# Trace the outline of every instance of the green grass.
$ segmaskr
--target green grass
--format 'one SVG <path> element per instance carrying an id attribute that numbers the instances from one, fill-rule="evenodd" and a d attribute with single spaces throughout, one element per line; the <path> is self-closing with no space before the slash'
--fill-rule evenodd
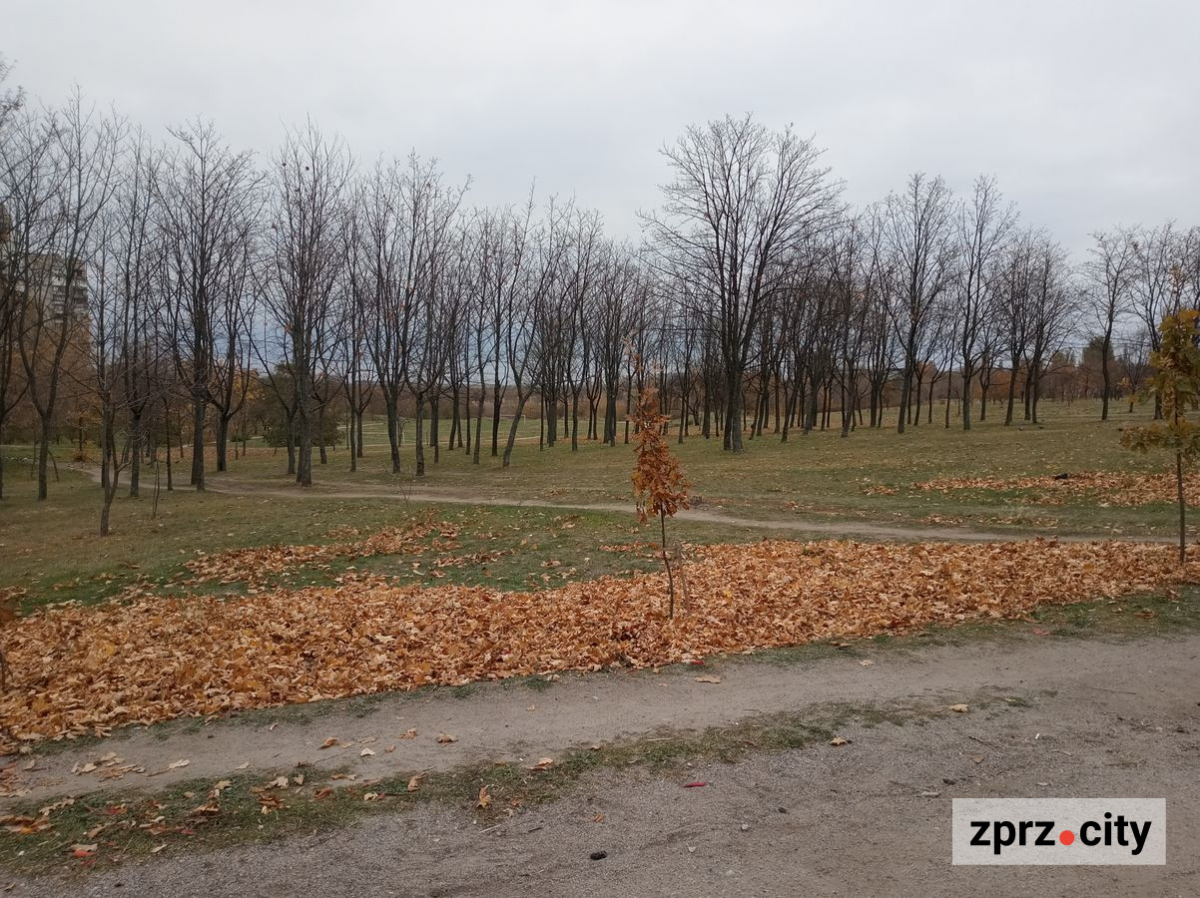
<path id="1" fill-rule="evenodd" d="M 837 429 L 803 435 L 794 431 L 785 445 L 774 433 L 746 441 L 746 453 L 735 456 L 721 451 L 719 440 L 692 435 L 681 447 L 672 442 L 702 508 L 762 519 L 810 517 L 893 523 L 959 523 L 979 529 L 1015 530 L 1034 526 L 1046 533 L 1169 533 L 1173 524 L 1169 507 L 1103 508 L 1081 496 L 1062 506 L 1031 505 L 1028 492 L 939 494 L 908 489 L 913 483 L 946 476 L 1006 477 L 1092 470 L 1125 471 L 1166 470 L 1166 459 L 1129 453 L 1119 447 L 1119 430 L 1128 423 L 1145 421 L 1150 410 L 1138 407 L 1132 415 L 1117 405 L 1109 422 L 1099 422 L 1097 402 L 1066 404 L 1043 402 L 1041 424 L 1003 425 L 1003 408 L 992 407 L 989 419 L 965 434 L 953 419 L 949 430 L 935 411 L 933 424 L 924 423 L 899 436 L 893 429 L 857 429 L 844 440 Z M 586 442 L 573 454 L 567 441 L 540 451 L 536 441 L 518 444 L 509 470 L 489 455 L 486 440 L 480 466 L 475 466 L 464 452 L 443 450 L 436 466 L 427 452 L 428 475 L 419 482 L 410 476 L 414 455 L 410 442 L 404 450 L 405 474 L 391 475 L 385 446 L 370 444 L 358 472 L 350 475 L 343 450 L 315 475 L 317 491 L 337 491 L 365 485 L 394 487 L 396 492 L 430 490 L 466 497 L 569 503 L 628 503 L 631 450 L 619 440 L 616 448 Z M 252 451 L 230 474 L 241 483 L 288 488 L 279 457 Z M 866 494 L 871 485 L 895 488 L 894 495 Z M 537 421 L 522 424 L 536 437 Z"/>
<path id="2" fill-rule="evenodd" d="M 330 498 L 302 502 L 276 498 L 178 491 L 161 496 L 157 516 L 152 516 L 151 498 L 120 498 L 115 502 L 113 534 L 103 540 L 96 535 L 100 496 L 98 488 L 78 472 L 64 472 L 62 482 L 52 484 L 51 499 L 43 504 L 19 492 L 0 506 L 0 587 L 26 588 L 25 608 L 71 600 L 92 603 L 110 598 L 138 581 L 159 592 L 241 592 L 242 585 L 205 584 L 186 588 L 172 582 L 189 574 L 182 564 L 200 552 L 212 553 L 249 546 L 338 542 L 345 539 L 339 528 L 355 527 L 365 534 L 427 516 L 459 527 L 458 546 L 442 554 L 459 557 L 491 552 L 497 556 L 484 564 L 469 563 L 437 569 L 432 565 L 433 553 L 410 557 L 391 555 L 335 562 L 321 568 L 296 568 L 275 581 L 284 586 L 329 585 L 349 570 L 381 574 L 406 584 L 487 584 L 506 589 L 521 589 L 653 567 L 660 563 L 647 555 L 599 551 L 600 545 L 632 543 L 650 537 L 631 514 L 607 512 L 560 513 L 550 509 L 497 506 L 429 505 Z M 671 530 L 675 538 L 698 542 L 731 541 L 758 538 L 743 528 L 682 522 Z"/>
<path id="3" fill-rule="evenodd" d="M 437 464 L 427 452 L 428 475 L 419 481 L 412 477 L 412 427 L 406 431 L 403 475 L 391 475 L 385 445 L 370 440 L 358 473 L 349 473 L 346 450 L 332 450 L 329 464 L 316 467 L 314 488 L 302 492 L 284 472 L 285 452 L 253 447 L 224 474 L 210 474 L 212 484 L 255 491 L 243 495 L 197 494 L 185 487 L 161 495 L 157 517 L 151 517 L 151 484 L 144 478 L 142 499 L 117 498 L 110 538 L 97 537 L 100 489 L 81 473 L 64 469 L 47 502 L 37 503 L 27 469 L 12 464 L 29 450 L 7 447 L 7 499 L 0 503 L 0 587 L 26 587 L 25 607 L 63 600 L 94 602 L 110 597 L 141 578 L 157 590 L 182 573 L 182 563 L 199 551 L 212 552 L 246 546 L 329 542 L 338 528 L 350 526 L 367 533 L 426 513 L 459 526 L 461 554 L 498 553 L 485 564 L 445 568 L 441 579 L 414 559 L 388 556 L 357 560 L 352 567 L 412 582 L 472 583 L 515 589 L 656 566 L 644 553 L 607 553 L 599 546 L 655 539 L 626 512 L 450 503 L 427 505 L 408 498 L 419 491 L 460 499 L 569 504 L 630 503 L 631 448 L 583 443 L 575 454 L 566 442 L 539 452 L 536 440 L 538 421 L 525 420 L 520 434 L 535 441 L 519 443 L 509 470 L 485 452 L 477 467 L 464 452 L 443 450 Z M 843 440 L 836 431 L 794 434 L 785 445 L 774 435 L 748 440 L 744 455 L 722 453 L 718 441 L 693 436 L 677 449 L 701 510 L 756 520 L 819 520 L 950 527 L 1039 534 L 1170 535 L 1176 520 L 1170 506 L 1102 507 L 1082 496 L 1056 506 L 1030 504 L 1027 493 L 926 492 L 910 489 L 913 483 L 944 476 L 1014 476 L 1090 470 L 1159 471 L 1161 459 L 1129 453 L 1118 446 L 1119 427 L 1149 414 L 1140 408 L 1131 416 L 1119 407 L 1110 422 L 1099 422 L 1096 403 L 1045 404 L 1042 425 L 1001 426 L 1001 409 L 969 433 L 924 423 L 905 434 L 861 428 Z M 671 538 L 694 542 L 742 541 L 789 532 L 680 521 L 672 522 Z M 286 584 L 327 583 L 352 564 L 291 571 Z M 880 485 L 897 489 L 892 495 L 866 494 L 866 488 Z M 382 422 L 372 422 L 367 431 L 382 434 Z M 211 585 L 194 591 L 228 591 Z"/>

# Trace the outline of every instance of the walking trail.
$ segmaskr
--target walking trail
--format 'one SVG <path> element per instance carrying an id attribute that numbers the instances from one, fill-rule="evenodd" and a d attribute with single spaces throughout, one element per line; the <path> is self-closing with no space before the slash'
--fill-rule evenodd
<path id="1" fill-rule="evenodd" d="M 870 665 L 849 654 L 784 664 L 752 659 L 721 660 L 706 668 L 720 683 L 697 682 L 698 668 L 563 677 L 544 692 L 517 684 L 488 684 L 459 699 L 446 689 L 383 698 L 361 717 L 334 702 L 308 719 L 255 717 L 255 723 L 222 720 L 162 738 L 153 730 L 138 730 L 94 746 L 40 757 L 25 783 L 39 799 L 108 788 L 161 787 L 185 778 L 219 777 L 246 764 L 266 775 L 302 762 L 350 768 L 361 777 L 451 769 L 470 762 L 559 756 L 568 747 L 719 726 L 778 711 L 816 715 L 829 702 L 894 706 L 969 704 L 969 711 L 902 726 L 848 723 L 841 734 L 850 744 L 751 755 L 733 766 L 703 761 L 688 775 L 709 785 L 696 790 L 641 769 L 596 772 L 551 805 L 522 809 L 500 825 L 481 830 L 462 809 L 434 805 L 367 818 L 354 826 L 270 845 L 160 857 L 70 884 L 71 895 L 180 895 L 476 895 L 1013 894 L 1034 889 L 1053 894 L 1186 894 L 1194 886 L 1200 847 L 1200 737 L 1195 681 L 1200 635 L 1121 642 L 1030 637 L 946 647 L 868 649 Z M 1168 798 L 1168 866 L 1164 868 L 956 868 L 949 866 L 949 799 L 958 796 L 1141 795 Z M 70 769 L 110 750 L 160 776 L 106 783 Z M 62 882 L 18 880 L 14 895 L 65 895 Z M 361 747 L 387 743 L 398 748 L 363 758 Z M 438 744 L 437 733 L 457 735 L 454 744 Z M 342 740 L 337 748 L 319 748 L 332 735 Z M 588 860 L 597 849 L 610 855 L 603 863 Z M 187 769 L 169 769 L 171 762 L 187 758 Z M 413 728 L 416 738 L 395 739 Z"/>
<path id="2" fill-rule="evenodd" d="M 1061 542 L 1089 542 L 1099 540 L 1124 540 L 1140 542 L 1173 543 L 1173 537 L 1147 535 L 1117 536 L 1110 534 L 1063 534 L 1036 531 L 986 531 L 960 526 L 931 527 L 914 524 L 884 524 L 845 518 L 816 519 L 810 518 L 768 519 L 743 517 L 705 509 L 693 508 L 678 511 L 674 517 L 679 520 L 771 531 L 875 540 L 990 542 L 1010 542 L 1040 537 L 1056 539 Z M 208 489 L 220 493 L 303 500 L 310 499 L 382 500 L 397 502 L 434 503 L 497 507 L 540 508 L 568 511 L 609 512 L 634 515 L 634 504 L 610 502 L 586 503 L 555 502 L 541 499 L 483 495 L 446 489 L 410 491 L 383 487 L 375 489 L 359 487 L 353 489 L 333 488 L 305 489 L 298 487 L 277 487 L 252 483 L 222 475 L 208 480 Z"/>

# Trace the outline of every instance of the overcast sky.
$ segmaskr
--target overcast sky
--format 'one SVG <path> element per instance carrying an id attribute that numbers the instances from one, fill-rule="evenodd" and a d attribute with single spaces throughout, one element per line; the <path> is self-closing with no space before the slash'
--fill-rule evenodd
<path id="1" fill-rule="evenodd" d="M 62 99 L 74 83 L 158 135 L 165 126 L 199 115 L 212 118 L 231 143 L 269 155 L 286 126 L 311 117 L 346 140 L 360 160 L 416 151 L 438 157 L 452 178 L 473 177 L 472 199 L 477 205 L 519 201 L 535 177 L 540 194 L 570 195 L 603 212 L 612 233 L 637 236 L 636 210 L 656 204 L 665 173 L 658 149 L 690 123 L 751 111 L 763 122 L 813 136 L 856 205 L 879 199 L 917 169 L 940 174 L 959 192 L 980 172 L 994 174 L 1027 223 L 1045 226 L 1074 251 L 1087 247 L 1089 232 L 1121 222 L 1200 224 L 1200 1 L 1084 0 L 913 2 L 866 0 L 851 2 L 570 2 L 430 0 L 421 3 L 287 0 L 227 2 L 2 0 L 0 51 L 16 66 L 11 80 L 46 103 Z"/>

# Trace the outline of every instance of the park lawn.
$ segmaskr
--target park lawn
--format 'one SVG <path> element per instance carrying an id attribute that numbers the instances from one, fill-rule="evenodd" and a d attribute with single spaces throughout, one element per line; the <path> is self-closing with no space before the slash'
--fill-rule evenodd
<path id="1" fill-rule="evenodd" d="M 456 526 L 462 552 L 500 553 L 488 564 L 445 568 L 443 582 L 520 589 L 654 566 L 652 552 L 625 554 L 600 552 L 598 546 L 655 539 L 638 526 L 631 512 L 474 504 L 474 500 L 630 506 L 631 447 L 584 443 L 572 454 L 569 441 L 539 451 L 536 420 L 522 422 L 521 437 L 508 470 L 490 456 L 486 439 L 478 467 L 464 451 L 442 449 L 438 464 L 427 449 L 427 477 L 412 477 L 412 426 L 406 428 L 402 475 L 391 475 L 385 443 L 370 438 L 358 472 L 350 473 L 345 449 L 330 450 L 328 464 L 315 467 L 313 488 L 302 491 L 285 472 L 285 453 L 251 443 L 249 454 L 231 461 L 229 473 L 209 475 L 214 488 L 258 490 L 260 494 L 196 493 L 185 487 L 161 494 L 156 517 L 152 512 L 153 476 L 145 473 L 142 499 L 117 498 L 110 538 L 96 537 L 101 490 L 83 474 L 64 467 L 45 504 L 33 500 L 33 482 L 11 460 L 29 454 L 27 449 L 7 448 L 7 494 L 0 506 L 0 588 L 25 588 L 24 606 L 74 599 L 89 602 L 110 598 L 143 578 L 148 588 L 161 592 L 183 573 L 182 564 L 197 554 L 252 546 L 332 542 L 341 527 L 366 533 L 428 515 Z M 924 423 L 905 434 L 861 428 L 843 440 L 837 430 L 748 440 L 745 454 L 722 453 L 718 442 L 693 436 L 677 449 L 700 510 L 746 520 L 841 520 L 1046 535 L 1170 536 L 1177 522 L 1167 504 L 1125 507 L 1074 494 L 1061 505 L 1033 504 L 1028 490 L 925 492 L 912 485 L 940 477 L 1010 477 L 1088 471 L 1159 471 L 1167 459 L 1131 454 L 1118 446 L 1120 426 L 1148 418 L 1148 410 L 1115 407 L 1112 421 L 1100 422 L 1096 403 L 1044 404 L 1042 425 L 1003 426 L 1000 409 L 969 433 Z M 414 582 L 435 576 L 403 557 L 377 556 L 320 570 L 296 572 L 287 585 L 323 584 L 349 566 Z M 671 527 L 672 538 L 695 543 L 749 541 L 765 533 L 752 527 L 678 520 Z M 238 591 L 236 585 L 171 587 L 173 591 Z M 422 493 L 460 500 L 433 505 L 408 498 Z M 371 421 L 367 431 L 383 433 L 382 422 Z M 178 464 L 177 483 L 186 476 L 187 464 Z"/>
<path id="2" fill-rule="evenodd" d="M 780 521 L 808 517 L 938 525 L 957 524 L 981 530 L 1035 530 L 1043 534 L 1168 535 L 1176 522 L 1169 506 L 1117 507 L 1075 496 L 1059 507 L 1035 504 L 1027 491 L 966 491 L 948 495 L 912 489 L 913 484 L 944 477 L 1009 477 L 1094 471 L 1147 472 L 1166 470 L 1168 458 L 1133 454 L 1119 447 L 1120 428 L 1149 420 L 1149 409 L 1114 405 L 1110 421 L 1100 422 L 1098 402 L 1042 403 L 1040 424 L 1003 425 L 1003 407 L 992 407 L 989 419 L 965 434 L 954 420 L 947 430 L 940 415 L 900 436 L 894 429 L 860 428 L 843 439 L 837 429 L 803 435 L 793 430 L 786 445 L 775 433 L 747 441 L 744 455 L 721 452 L 718 439 L 705 440 L 694 432 L 681 446 L 670 436 L 699 507 L 740 517 Z M 462 450 L 442 450 L 437 464 L 426 449 L 427 475 L 419 481 L 411 476 L 414 454 L 409 426 L 402 452 L 403 474 L 392 475 L 385 442 L 368 441 L 357 472 L 349 473 L 345 450 L 331 450 L 329 463 L 313 472 L 316 491 L 339 492 L 366 485 L 409 491 L 442 492 L 456 497 L 570 503 L 628 503 L 631 457 L 620 428 L 616 447 L 584 442 L 574 454 L 568 439 L 551 448 L 538 449 L 536 421 L 521 424 L 527 441 L 518 443 L 508 470 L 490 455 L 488 420 L 479 466 Z M 288 488 L 282 452 L 254 448 L 232 468 L 229 478 L 241 483 Z M 370 422 L 367 430 L 378 429 L 382 440 L 382 422 Z"/>
<path id="3" fill-rule="evenodd" d="M 439 570 L 426 563 L 414 569 L 413 558 L 386 555 L 334 563 L 323 569 L 298 568 L 278 581 L 293 586 L 329 584 L 349 569 L 395 577 L 400 583 L 486 584 L 505 589 L 519 589 L 634 570 L 647 570 L 661 564 L 649 549 L 634 554 L 600 551 L 600 545 L 636 543 L 648 538 L 632 513 L 556 511 L 552 509 L 406 503 L 400 500 L 316 498 L 298 499 L 179 490 L 161 494 L 156 516 L 151 495 L 116 499 L 111 536 L 97 537 L 100 489 L 80 472 L 63 470 L 61 482 L 51 484 L 51 499 L 38 504 L 28 490 L 17 491 L 0 506 L 0 588 L 24 588 L 23 607 L 74 600 L 90 603 L 107 599 L 140 582 L 155 593 L 243 592 L 244 584 L 173 584 L 189 576 L 184 564 L 201 553 L 214 553 L 252 546 L 326 544 L 342 540 L 348 528 L 364 534 L 416 520 L 446 521 L 459 531 L 455 556 L 484 552 L 499 556 L 483 565 L 450 566 Z M 702 543 L 757 539 L 748 528 L 679 521 L 672 528 L 673 538 Z"/>

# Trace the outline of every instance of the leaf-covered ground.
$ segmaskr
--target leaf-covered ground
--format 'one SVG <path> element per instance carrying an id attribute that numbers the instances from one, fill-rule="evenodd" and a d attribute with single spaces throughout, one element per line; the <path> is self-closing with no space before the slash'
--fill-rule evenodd
<path id="1" fill-rule="evenodd" d="M 338 587 L 266 591 L 243 597 L 145 598 L 90 608 L 72 604 L 42 610 L 12 623 L 6 641 L 14 682 L 0 700 L 0 714 L 11 738 L 28 742 L 78 734 L 106 732 L 120 725 L 423 686 L 613 665 L 657 666 L 701 657 L 840 637 L 863 636 L 985 617 L 1019 617 L 1041 603 L 1066 603 L 1153 589 L 1175 582 L 1200 582 L 1196 558 L 1183 570 L 1173 563 L 1171 547 L 1123 543 L 1060 544 L 1043 541 L 984 545 L 764 541 L 758 544 L 698 548 L 686 566 L 687 597 L 674 621 L 665 618 L 666 581 L 661 573 L 602 578 L 539 591 L 513 592 L 466 586 L 419 587 L 394 585 L 381 577 L 350 576 Z"/>
<path id="2" fill-rule="evenodd" d="M 915 489 L 949 494 L 959 491 L 1033 491 L 1027 499 L 1038 504 L 1059 505 L 1066 501 L 1087 498 L 1118 506 L 1131 507 L 1160 503 L 1177 502 L 1177 484 L 1174 474 L 1146 474 L 1103 472 L 1080 472 L 1059 478 L 1051 475 L 1006 478 L 946 477 L 915 484 Z M 1184 490 L 1187 503 L 1193 506 L 1200 503 L 1200 474 L 1185 475 Z"/>

